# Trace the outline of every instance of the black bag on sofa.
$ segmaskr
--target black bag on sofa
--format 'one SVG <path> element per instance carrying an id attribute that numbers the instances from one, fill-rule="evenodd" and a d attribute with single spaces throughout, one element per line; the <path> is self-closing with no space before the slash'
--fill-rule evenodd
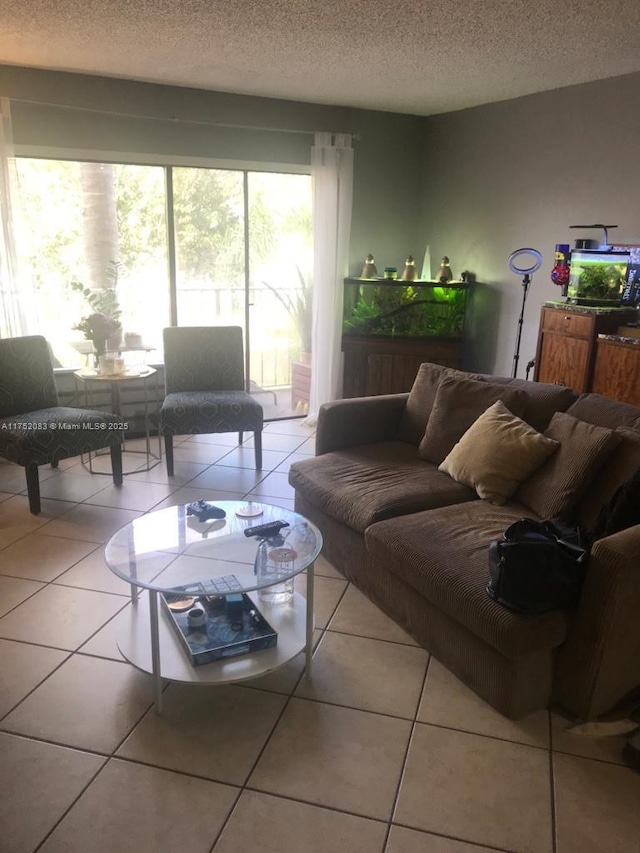
<path id="1" fill-rule="evenodd" d="M 493 600 L 514 611 L 529 614 L 537 614 L 573 606 L 577 603 L 584 576 L 589 551 L 581 542 L 581 535 L 579 529 L 548 521 L 540 522 L 533 519 L 523 518 L 508 527 L 501 540 L 492 541 L 489 550 L 489 581 L 486 592 Z"/>

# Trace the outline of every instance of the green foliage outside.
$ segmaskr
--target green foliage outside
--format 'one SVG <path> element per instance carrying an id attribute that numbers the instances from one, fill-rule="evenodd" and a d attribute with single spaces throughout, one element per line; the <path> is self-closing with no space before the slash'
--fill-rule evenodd
<path id="1" fill-rule="evenodd" d="M 25 246 L 32 298 L 27 299 L 32 332 L 46 334 L 60 364 L 79 367 L 83 362 L 73 344 L 73 326 L 87 334 L 81 323 L 95 313 L 120 321 L 123 330 L 141 333 L 146 343 L 161 347 L 161 329 L 169 323 L 169 298 L 165 172 L 161 167 L 116 164 L 112 167 L 117 226 L 117 281 L 106 280 L 104 289 L 90 289 L 83 218 L 86 214 L 79 162 L 17 159 L 26 237 Z M 250 172 L 249 177 L 249 234 L 252 316 L 252 370 L 254 362 L 259 385 L 288 384 L 290 357 L 297 357 L 303 328 L 311 328 L 294 305 L 311 305 L 311 209 L 309 176 Z M 175 167 L 173 171 L 173 203 L 177 265 L 178 321 L 184 325 L 244 323 L 245 251 L 243 175 L 241 171 Z M 282 309 L 273 291 L 291 296 L 291 311 Z"/>

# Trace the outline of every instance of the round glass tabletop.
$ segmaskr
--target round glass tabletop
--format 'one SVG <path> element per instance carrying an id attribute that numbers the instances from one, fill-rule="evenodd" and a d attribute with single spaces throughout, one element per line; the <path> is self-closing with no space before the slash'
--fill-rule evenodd
<path id="1" fill-rule="evenodd" d="M 111 571 L 124 580 L 136 586 L 163 592 L 179 592 L 195 595 L 221 595 L 236 592 L 247 592 L 271 585 L 258 579 L 258 560 L 264 558 L 276 563 L 278 582 L 282 582 L 300 573 L 316 559 L 322 547 L 322 535 L 315 525 L 296 512 L 269 504 L 244 501 L 207 501 L 196 504 L 179 505 L 146 514 L 121 528 L 108 542 L 105 549 L 105 559 Z M 257 536 L 245 537 L 245 529 L 276 521 L 286 522 L 279 535 L 264 540 Z M 215 515 L 215 509 L 224 511 L 224 518 L 205 517 Z"/>

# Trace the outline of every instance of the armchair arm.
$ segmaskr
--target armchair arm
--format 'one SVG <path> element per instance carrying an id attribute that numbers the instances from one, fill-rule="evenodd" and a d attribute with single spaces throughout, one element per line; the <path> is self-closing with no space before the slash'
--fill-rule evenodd
<path id="1" fill-rule="evenodd" d="M 324 404 L 319 409 L 316 439 L 316 455 L 360 445 L 396 439 L 400 421 L 409 393 L 397 394 L 345 399 Z"/>
<path id="2" fill-rule="evenodd" d="M 592 719 L 610 710 L 628 693 L 640 684 L 640 524 L 597 541 L 593 547 L 579 604 L 568 639 L 559 651 L 555 677 L 554 695 L 560 704 L 581 719 Z"/>

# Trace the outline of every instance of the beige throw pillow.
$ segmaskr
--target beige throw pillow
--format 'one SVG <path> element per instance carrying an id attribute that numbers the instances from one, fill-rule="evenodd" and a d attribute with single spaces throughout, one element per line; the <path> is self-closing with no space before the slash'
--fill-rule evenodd
<path id="1" fill-rule="evenodd" d="M 559 442 L 545 437 L 509 411 L 502 401 L 497 401 L 484 412 L 466 432 L 439 466 L 439 470 L 448 474 L 456 481 L 475 488 L 479 496 L 494 504 L 501 505 L 513 494 L 521 483 L 533 474 L 559 447 Z"/>

